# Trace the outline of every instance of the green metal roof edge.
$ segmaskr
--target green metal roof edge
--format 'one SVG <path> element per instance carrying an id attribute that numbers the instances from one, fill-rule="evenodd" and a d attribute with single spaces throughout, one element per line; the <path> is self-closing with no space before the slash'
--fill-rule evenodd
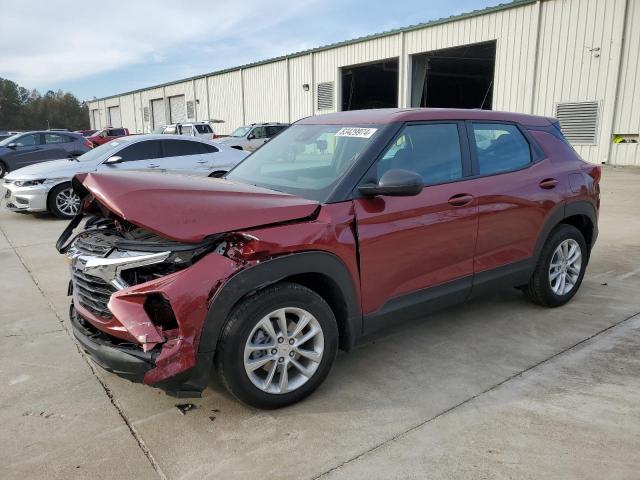
<path id="1" fill-rule="evenodd" d="M 164 83 L 141 88 L 122 93 L 94 99 L 86 100 L 88 103 L 92 103 L 133 94 L 153 89 L 160 88 L 236 71 L 298 57 L 331 49 L 395 35 L 402 33 L 453 22 L 531 4 L 535 3 L 539 0 L 513 0 L 513 1 L 460 14 L 433 20 L 426 22 L 386 31 L 317 47 L 297 52 L 224 69 Z"/>

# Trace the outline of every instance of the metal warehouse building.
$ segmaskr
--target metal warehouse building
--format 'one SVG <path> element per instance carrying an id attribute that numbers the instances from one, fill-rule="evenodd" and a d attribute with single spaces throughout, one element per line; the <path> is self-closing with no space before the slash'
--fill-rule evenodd
<path id="1" fill-rule="evenodd" d="M 123 126 L 137 133 L 149 132 L 157 125 L 187 121 L 217 120 L 216 133 L 227 134 L 240 125 L 257 122 L 291 122 L 306 116 L 343 110 L 386 107 L 450 107 L 504 110 L 558 117 L 567 136 L 585 160 L 595 163 L 640 164 L 640 81 L 640 0 L 517 0 L 511 3 L 242 66 L 91 101 L 90 110 L 92 127 Z"/>

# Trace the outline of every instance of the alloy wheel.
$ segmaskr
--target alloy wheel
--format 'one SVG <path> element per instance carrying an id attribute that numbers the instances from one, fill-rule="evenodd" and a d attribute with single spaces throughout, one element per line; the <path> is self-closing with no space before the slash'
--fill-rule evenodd
<path id="1" fill-rule="evenodd" d="M 298 389 L 314 375 L 320 364 L 324 353 L 324 336 L 321 325 L 312 314 L 302 308 L 286 307 L 274 311 L 264 317 L 255 325 L 246 342 L 244 352 L 244 368 L 252 384 L 264 392 L 274 394 L 284 394 Z"/>
<path id="2" fill-rule="evenodd" d="M 553 253 L 549 269 L 549 280 L 552 291 L 557 295 L 566 295 L 573 289 L 578 281 L 580 275 L 582 264 L 582 252 L 580 246 L 576 240 L 572 239 L 566 239 L 560 243 Z"/>
<path id="3" fill-rule="evenodd" d="M 77 214 L 80 204 L 80 199 L 78 195 L 76 195 L 71 187 L 60 191 L 57 195 L 55 199 L 55 204 L 57 209 L 64 214 L 68 216 L 73 216 Z"/>

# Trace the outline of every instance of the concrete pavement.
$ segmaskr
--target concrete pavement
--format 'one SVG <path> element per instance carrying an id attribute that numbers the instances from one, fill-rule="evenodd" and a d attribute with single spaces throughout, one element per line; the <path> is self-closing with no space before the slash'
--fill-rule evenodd
<path id="1" fill-rule="evenodd" d="M 0 262 L 3 278 L 0 323 L 0 478 L 281 478 L 637 478 L 640 467 L 639 363 L 640 314 L 640 169 L 604 169 L 600 236 L 581 290 L 569 305 L 551 311 L 528 303 L 518 291 L 503 292 L 379 333 L 348 354 L 340 354 L 327 382 L 311 397 L 299 405 L 273 412 L 256 411 L 236 403 L 213 378 L 202 399 L 192 400 L 196 408 L 183 414 L 174 405 L 184 403 L 148 387 L 128 382 L 94 367 L 78 350 L 67 329 L 66 267 L 52 245 L 66 223 L 47 217 L 0 212 Z"/>

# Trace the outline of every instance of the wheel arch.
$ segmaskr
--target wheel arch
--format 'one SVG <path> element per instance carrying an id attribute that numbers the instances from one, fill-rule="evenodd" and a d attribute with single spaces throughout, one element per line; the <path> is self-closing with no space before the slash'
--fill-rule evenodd
<path id="1" fill-rule="evenodd" d="M 568 224 L 574 226 L 580 230 L 584 237 L 590 251 L 596 240 L 598 232 L 597 227 L 597 214 L 595 206 L 591 202 L 582 200 L 561 205 L 557 207 L 552 212 L 545 223 L 537 241 L 534 254 L 536 261 L 539 256 L 546 241 L 554 228 L 561 224 Z"/>
<path id="2" fill-rule="evenodd" d="M 64 180 L 51 186 L 51 187 L 47 193 L 47 198 L 46 202 L 47 208 L 48 210 L 50 207 L 50 203 L 52 200 L 52 193 L 55 189 L 61 185 L 67 184 L 71 187 L 73 187 L 72 181 L 73 180 L 69 179 L 68 180 Z"/>
<path id="3" fill-rule="evenodd" d="M 337 320 L 340 337 L 340 348 L 349 351 L 362 331 L 362 317 L 356 287 L 347 267 L 336 255 L 327 252 L 309 251 L 284 256 L 265 261 L 239 272 L 230 278 L 215 295 L 205 319 L 198 347 L 198 354 L 215 353 L 220 334 L 232 310 L 244 299 L 267 286 L 286 281 L 298 283 L 318 293 L 331 307 Z"/>

